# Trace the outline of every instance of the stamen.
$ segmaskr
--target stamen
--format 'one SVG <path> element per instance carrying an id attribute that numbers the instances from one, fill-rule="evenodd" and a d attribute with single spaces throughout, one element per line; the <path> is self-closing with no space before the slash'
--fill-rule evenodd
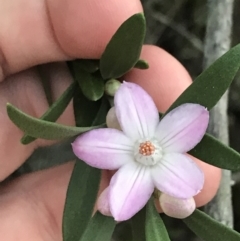
<path id="1" fill-rule="evenodd" d="M 135 145 L 134 150 L 135 161 L 143 165 L 148 166 L 153 166 L 155 165 L 161 160 L 162 156 L 162 149 L 158 142 L 158 141 L 153 138 L 151 139 L 141 139 L 137 141 L 136 141 Z"/>
<path id="2" fill-rule="evenodd" d="M 155 146 L 149 141 L 148 141 L 141 143 L 139 146 L 139 152 L 140 154 L 145 156 L 149 156 L 153 154 L 154 154 L 155 150 Z"/>

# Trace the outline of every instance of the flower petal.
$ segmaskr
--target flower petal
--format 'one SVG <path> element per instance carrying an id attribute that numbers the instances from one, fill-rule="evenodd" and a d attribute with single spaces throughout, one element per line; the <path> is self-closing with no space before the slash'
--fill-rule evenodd
<path id="1" fill-rule="evenodd" d="M 193 162 L 189 156 L 178 153 L 171 153 L 165 155 L 160 163 L 156 167 L 152 169 L 152 175 L 155 186 L 162 192 L 174 197 L 186 199 L 194 196 L 199 193 L 203 186 L 204 182 L 204 174 L 194 161 Z"/>
<path id="2" fill-rule="evenodd" d="M 112 216 L 110 209 L 109 202 L 109 187 L 107 187 L 107 188 L 103 190 L 103 191 L 100 195 L 97 201 L 97 208 L 99 211 L 101 213 L 106 216 Z"/>
<path id="3" fill-rule="evenodd" d="M 112 214 L 116 221 L 123 221 L 129 219 L 133 216 L 140 210 L 142 209 L 149 199 L 153 193 L 154 187 L 150 171 L 145 167 L 141 165 L 134 163 L 130 163 L 125 165 L 118 170 L 112 178 L 110 183 L 109 190 L 109 195 L 110 209 Z"/>
<path id="4" fill-rule="evenodd" d="M 81 135 L 72 143 L 73 151 L 77 157 L 86 162 L 88 165 L 102 169 L 107 169 L 112 170 L 117 169 L 127 162 L 133 161 L 132 152 L 133 154 L 133 144 L 131 140 L 127 137 L 120 131 L 115 129 L 106 128 L 102 129 L 98 129 L 90 131 Z"/>
<path id="5" fill-rule="evenodd" d="M 111 107 L 107 114 L 106 119 L 106 124 L 108 128 L 117 129 L 121 131 L 122 131 L 118 120 L 116 114 L 115 107 L 113 107 L 115 106 Z"/>
<path id="6" fill-rule="evenodd" d="M 114 99 L 115 101 L 116 114 L 120 125 L 124 133 L 135 141 L 140 138 L 148 138 L 153 136 L 159 121 L 159 116 L 157 108 L 152 99 L 145 90 L 144 90 L 139 86 L 135 84 L 127 82 L 124 82 L 119 89 L 116 94 Z"/>
<path id="7" fill-rule="evenodd" d="M 165 152 L 179 152 L 184 153 L 190 150 L 200 142 L 206 131 L 208 125 L 209 119 L 209 113 L 206 108 L 200 105 L 196 104 L 184 104 L 174 109 L 165 116 L 160 122 L 157 128 L 156 134 L 155 134 Z"/>

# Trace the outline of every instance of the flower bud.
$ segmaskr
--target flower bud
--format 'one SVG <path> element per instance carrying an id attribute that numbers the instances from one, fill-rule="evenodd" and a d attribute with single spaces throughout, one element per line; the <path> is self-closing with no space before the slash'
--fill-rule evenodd
<path id="1" fill-rule="evenodd" d="M 112 216 L 110 210 L 109 202 L 108 200 L 109 188 L 107 187 L 100 195 L 97 201 L 97 208 L 99 212 L 106 216 Z"/>
<path id="2" fill-rule="evenodd" d="M 115 79 L 111 79 L 107 81 L 105 85 L 105 93 L 110 96 L 114 97 L 115 94 L 119 88 L 121 84 L 121 82 Z"/>
<path id="3" fill-rule="evenodd" d="M 159 198 L 160 205 L 162 209 L 163 212 L 167 215 L 174 218 L 183 219 L 191 215 L 194 211 L 196 207 L 195 201 L 193 197 L 188 199 L 179 199 L 168 195 L 164 193 L 162 193 Z"/>
<path id="4" fill-rule="evenodd" d="M 106 123 L 108 128 L 111 128 L 121 130 L 121 128 L 118 121 L 115 110 L 115 107 L 112 107 L 108 112 L 106 118 Z"/>

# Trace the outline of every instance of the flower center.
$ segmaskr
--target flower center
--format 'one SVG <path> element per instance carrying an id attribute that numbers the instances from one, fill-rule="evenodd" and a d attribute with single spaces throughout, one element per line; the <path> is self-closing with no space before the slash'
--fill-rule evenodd
<path id="1" fill-rule="evenodd" d="M 152 166 L 156 164 L 161 160 L 162 156 L 162 149 L 159 144 L 157 140 L 153 139 L 148 139 L 146 140 L 139 140 L 135 143 L 134 152 L 135 161 L 142 164 L 146 166 Z"/>
<path id="2" fill-rule="evenodd" d="M 145 156 L 149 156 L 153 154 L 155 150 L 155 147 L 150 141 L 146 141 L 146 142 L 141 143 L 139 147 L 139 153 Z"/>

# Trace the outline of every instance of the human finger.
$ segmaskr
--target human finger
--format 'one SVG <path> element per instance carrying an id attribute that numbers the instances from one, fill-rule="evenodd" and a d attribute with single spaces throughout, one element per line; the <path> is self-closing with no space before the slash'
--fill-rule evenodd
<path id="1" fill-rule="evenodd" d="M 142 7 L 139 0 L 134 0 L 130 1 L 126 0 L 119 1 L 111 0 L 107 1 L 87 0 L 64 0 L 56 1 L 50 0 L 42 1 L 20 0 L 10 0 L 8 1 L 1 1 L 0 6 L 0 34 L 1 38 L 0 45 L 0 81 L 9 75 L 39 64 L 58 61 L 62 61 L 75 58 L 99 58 L 108 42 L 121 23 L 134 14 L 142 11 Z"/>
<path id="2" fill-rule="evenodd" d="M 32 68 L 28 70 L 8 77 L 7 81 L 0 82 L 0 121 L 1 125 L 0 134 L 0 180 L 4 179 L 19 167 L 30 155 L 36 148 L 40 146 L 52 144 L 54 142 L 38 139 L 37 140 L 28 145 L 21 144 L 20 140 L 24 133 L 12 123 L 7 114 L 6 107 L 6 103 L 9 102 L 28 114 L 35 117 L 40 117 L 49 107 L 49 106 L 37 68 Z M 44 72 L 47 77 L 48 82 L 53 101 L 55 101 L 71 83 L 72 78 L 64 63 L 55 63 L 42 67 Z M 59 117 L 58 122 L 67 125 L 74 125 L 75 123 L 73 113 L 73 107 L 71 102 L 63 114 Z"/>
<path id="3" fill-rule="evenodd" d="M 57 241 L 62 240 L 62 224 L 63 212 L 67 189 L 68 185 L 74 165 L 74 162 L 70 162 L 60 166 L 24 175 L 0 187 L 0 210 L 1 214 L 0 221 L 0 228 L 1 236 L 4 241 L 12 241 L 16 240 L 23 241 L 48 241 L 46 240 Z M 103 190 L 106 185 L 104 181 L 108 180 L 108 172 L 103 172 L 99 193 Z M 81 187 L 79 187 L 79 191 L 81 191 Z"/>

